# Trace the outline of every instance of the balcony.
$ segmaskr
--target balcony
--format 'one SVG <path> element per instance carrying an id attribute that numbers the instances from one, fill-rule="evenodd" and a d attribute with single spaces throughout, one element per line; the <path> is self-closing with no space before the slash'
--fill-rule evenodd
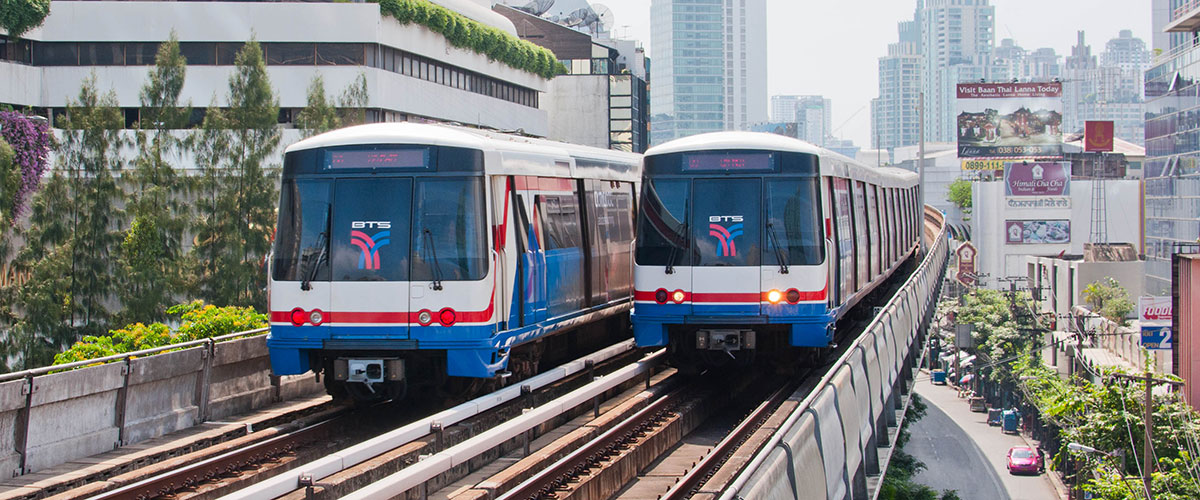
<path id="1" fill-rule="evenodd" d="M 1172 12 L 1171 21 L 1165 28 L 1164 31 L 1169 32 L 1191 32 L 1200 30 L 1200 0 L 1190 0 L 1181 5 Z"/>

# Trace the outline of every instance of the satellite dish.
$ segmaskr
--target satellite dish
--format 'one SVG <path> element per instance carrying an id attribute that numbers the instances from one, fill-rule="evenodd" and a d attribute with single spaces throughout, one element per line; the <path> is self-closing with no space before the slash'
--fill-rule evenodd
<path id="1" fill-rule="evenodd" d="M 529 0 L 523 5 L 509 5 L 516 9 L 528 13 L 535 16 L 541 16 L 547 12 L 554 4 L 556 0 Z"/>
<path id="2" fill-rule="evenodd" d="M 598 17 L 595 12 L 589 7 L 585 7 L 571 12 L 565 20 L 560 23 L 570 27 L 585 26 L 589 26 L 598 21 Z"/>
<path id="3" fill-rule="evenodd" d="M 597 34 L 607 32 L 609 28 L 615 26 L 615 16 L 610 8 L 606 5 L 597 3 L 598 4 L 593 4 L 592 8 L 599 20 L 595 23 L 593 31 Z"/>

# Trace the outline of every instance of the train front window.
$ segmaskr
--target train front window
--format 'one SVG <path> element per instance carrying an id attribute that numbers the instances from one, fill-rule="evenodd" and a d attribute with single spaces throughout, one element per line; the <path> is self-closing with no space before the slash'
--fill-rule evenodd
<path id="1" fill-rule="evenodd" d="M 279 281 L 329 280 L 327 244 L 324 240 L 331 216 L 330 193 L 330 182 L 323 180 L 303 180 L 287 179 L 282 184 L 278 223 L 274 249 L 273 278 Z"/>
<path id="2" fill-rule="evenodd" d="M 413 280 L 481 280 L 487 275 L 488 257 L 486 242 L 483 186 L 481 178 L 453 178 L 449 179 L 422 179 L 417 182 L 417 200 L 413 229 Z"/>
<path id="3" fill-rule="evenodd" d="M 801 179 L 771 179 L 765 183 L 765 189 L 768 230 L 775 232 L 771 236 L 777 243 L 786 257 L 788 265 L 819 265 L 823 259 L 823 242 L 819 212 L 819 201 L 816 178 L 803 178 Z M 763 262 L 775 262 L 774 249 L 764 245 L 762 257 Z"/>
<path id="4" fill-rule="evenodd" d="M 330 242 L 333 281 L 406 281 L 409 274 L 409 233 L 412 205 L 412 178 L 365 178 L 361 179 L 339 179 L 335 182 L 333 219 Z"/>
<path id="5" fill-rule="evenodd" d="M 691 183 L 691 179 L 646 179 L 643 189 L 643 199 L 638 214 L 636 260 L 637 264 L 651 266 L 687 266 L 691 263 L 687 255 L 689 247 L 688 214 L 687 210 Z"/>
<path id="6" fill-rule="evenodd" d="M 738 178 L 721 178 L 717 179 L 695 179 L 693 186 L 693 209 L 691 231 L 695 246 L 695 266 L 758 266 L 760 261 L 762 220 L 760 200 L 763 180 L 759 178 L 750 179 Z M 767 262 L 776 262 L 773 257 Z"/>

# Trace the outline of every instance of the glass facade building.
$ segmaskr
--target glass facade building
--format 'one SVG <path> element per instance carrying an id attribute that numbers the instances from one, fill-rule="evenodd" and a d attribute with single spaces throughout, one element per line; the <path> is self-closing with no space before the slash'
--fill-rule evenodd
<path id="1" fill-rule="evenodd" d="M 1195 250 L 1200 234 L 1200 46 L 1185 41 L 1156 60 L 1145 75 L 1145 145 L 1146 149 L 1144 211 L 1145 215 L 1146 292 L 1153 295 L 1171 294 L 1171 255 L 1183 251 L 1190 253 Z"/>

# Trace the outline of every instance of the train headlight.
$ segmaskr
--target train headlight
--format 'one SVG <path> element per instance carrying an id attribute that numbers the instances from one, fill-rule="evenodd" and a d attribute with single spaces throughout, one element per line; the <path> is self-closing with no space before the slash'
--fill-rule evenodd
<path id="1" fill-rule="evenodd" d="M 306 314 L 304 310 L 300 308 L 296 308 L 291 311 L 290 315 L 290 319 L 293 325 L 297 326 L 301 326 L 305 323 L 307 319 Z"/>
<path id="2" fill-rule="evenodd" d="M 655 293 L 655 301 L 660 304 L 665 304 L 668 300 L 668 292 L 664 289 L 658 289 Z"/>
<path id="3" fill-rule="evenodd" d="M 417 319 L 418 323 L 422 326 L 428 326 L 432 323 L 433 319 L 431 311 L 427 310 L 423 310 L 418 313 Z"/>
<path id="4" fill-rule="evenodd" d="M 784 295 L 778 290 L 773 289 L 767 293 L 767 297 L 768 301 L 772 304 L 778 304 Z"/>
<path id="5" fill-rule="evenodd" d="M 315 309 L 309 313 L 309 321 L 314 325 L 320 325 L 324 320 L 323 312 L 319 309 Z"/>
<path id="6" fill-rule="evenodd" d="M 445 308 L 439 312 L 439 322 L 444 326 L 452 326 L 456 321 L 456 314 L 454 310 L 449 308 Z"/>
<path id="7" fill-rule="evenodd" d="M 678 304 L 682 304 L 685 298 L 685 293 L 681 290 L 675 290 L 672 295 L 672 300 Z"/>
<path id="8" fill-rule="evenodd" d="M 794 304 L 798 303 L 800 299 L 800 293 L 798 289 L 793 288 L 788 290 L 786 294 L 786 298 L 789 303 Z"/>

